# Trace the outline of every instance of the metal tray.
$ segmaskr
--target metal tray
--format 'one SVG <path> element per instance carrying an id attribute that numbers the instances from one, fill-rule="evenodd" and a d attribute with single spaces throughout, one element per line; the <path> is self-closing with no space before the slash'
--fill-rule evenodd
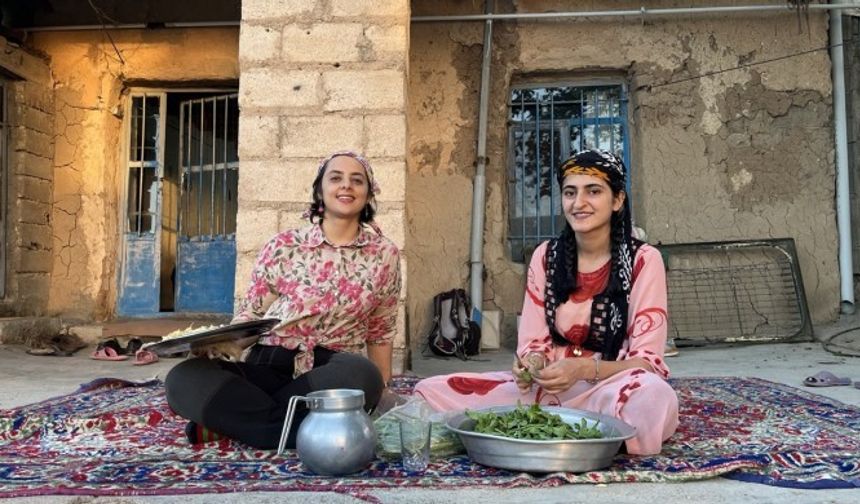
<path id="1" fill-rule="evenodd" d="M 604 438 L 583 440 L 553 440 L 543 441 L 518 439 L 473 432 L 475 422 L 464 413 L 460 413 L 448 419 L 447 426 L 459 435 L 471 459 L 479 464 L 511 470 L 540 473 L 555 472 L 585 472 L 608 467 L 619 450 L 621 443 L 635 435 L 635 428 L 620 420 L 609 416 L 582 410 L 548 406 L 541 406 L 545 411 L 560 415 L 562 420 L 570 424 L 579 423 L 583 417 L 590 423 L 599 421 L 598 428 L 604 433 Z M 488 412 L 502 413 L 514 410 L 516 406 L 499 406 L 474 411 L 483 413 Z"/>
<path id="2" fill-rule="evenodd" d="M 278 319 L 263 319 L 228 325 L 210 330 L 152 343 L 145 344 L 140 348 L 152 351 L 159 355 L 167 355 L 182 352 L 190 351 L 193 347 L 206 344 L 213 344 L 261 334 L 266 332 L 282 321 Z"/>

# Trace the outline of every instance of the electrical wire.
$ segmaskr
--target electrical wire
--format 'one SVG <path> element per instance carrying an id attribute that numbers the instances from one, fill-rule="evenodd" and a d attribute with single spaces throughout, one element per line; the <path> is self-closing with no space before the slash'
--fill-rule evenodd
<path id="1" fill-rule="evenodd" d="M 742 69 L 788 59 L 826 50 L 845 45 L 844 41 L 842 44 L 836 44 L 819 47 L 755 62 L 747 63 L 734 67 L 712 71 L 684 78 L 656 84 L 644 84 L 636 88 L 635 91 L 646 91 L 650 92 L 654 89 L 681 83 L 687 82 Z"/>
<path id="2" fill-rule="evenodd" d="M 89 4 L 101 23 L 103 32 L 104 32 L 114 49 L 122 65 L 126 65 L 123 57 L 106 27 L 105 19 L 110 20 L 114 25 L 118 24 L 117 22 L 106 15 L 93 3 L 93 0 L 88 0 Z"/>
<path id="3" fill-rule="evenodd" d="M 825 350 L 835 355 L 849 357 L 860 357 L 860 345 L 854 347 L 833 343 L 833 340 L 842 335 L 847 334 L 853 331 L 857 331 L 860 337 L 860 326 L 856 327 L 853 327 L 839 331 L 831 335 L 825 340 L 820 340 Z"/>

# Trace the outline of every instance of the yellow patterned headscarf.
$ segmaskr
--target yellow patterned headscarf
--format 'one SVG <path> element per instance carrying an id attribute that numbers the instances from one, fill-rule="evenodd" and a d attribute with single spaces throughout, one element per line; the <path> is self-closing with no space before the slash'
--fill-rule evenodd
<path id="1" fill-rule="evenodd" d="M 581 174 L 593 176 L 605 181 L 616 191 L 622 191 L 626 189 L 626 170 L 622 161 L 615 155 L 606 151 L 588 150 L 579 153 L 566 160 L 561 166 L 558 172 L 558 184 L 562 184 L 565 177 L 572 174 Z"/>
<path id="2" fill-rule="evenodd" d="M 608 174 L 606 172 L 595 167 L 587 166 L 581 166 L 576 164 L 574 159 L 571 159 L 562 165 L 561 170 L 561 178 L 563 179 L 570 175 L 578 174 L 583 175 L 593 176 L 603 180 L 608 183 L 610 182 Z"/>

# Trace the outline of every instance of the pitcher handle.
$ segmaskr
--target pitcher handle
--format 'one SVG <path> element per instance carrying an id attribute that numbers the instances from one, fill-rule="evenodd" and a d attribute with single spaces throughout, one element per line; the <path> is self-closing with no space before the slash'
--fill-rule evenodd
<path id="1" fill-rule="evenodd" d="M 302 396 L 292 396 L 289 401 L 279 442 L 277 453 L 278 456 L 282 455 L 283 451 L 284 451 L 288 436 L 293 420 L 297 403 L 300 400 L 307 402 L 309 398 Z"/>

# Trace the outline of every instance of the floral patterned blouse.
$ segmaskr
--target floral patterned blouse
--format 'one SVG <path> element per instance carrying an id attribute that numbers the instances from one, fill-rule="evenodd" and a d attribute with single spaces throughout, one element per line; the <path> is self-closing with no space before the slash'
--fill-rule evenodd
<path id="1" fill-rule="evenodd" d="M 335 351 L 358 353 L 364 350 L 366 344 L 383 344 L 391 341 L 396 331 L 396 319 L 401 282 L 399 251 L 394 243 L 362 226 L 356 239 L 347 245 L 336 246 L 328 242 L 319 224 L 279 233 L 262 248 L 252 273 L 250 285 L 234 319 L 234 323 L 265 318 L 279 318 L 281 322 L 259 340 L 260 344 L 300 350 L 295 359 L 295 377 L 313 369 L 313 348 L 319 346 Z"/>

